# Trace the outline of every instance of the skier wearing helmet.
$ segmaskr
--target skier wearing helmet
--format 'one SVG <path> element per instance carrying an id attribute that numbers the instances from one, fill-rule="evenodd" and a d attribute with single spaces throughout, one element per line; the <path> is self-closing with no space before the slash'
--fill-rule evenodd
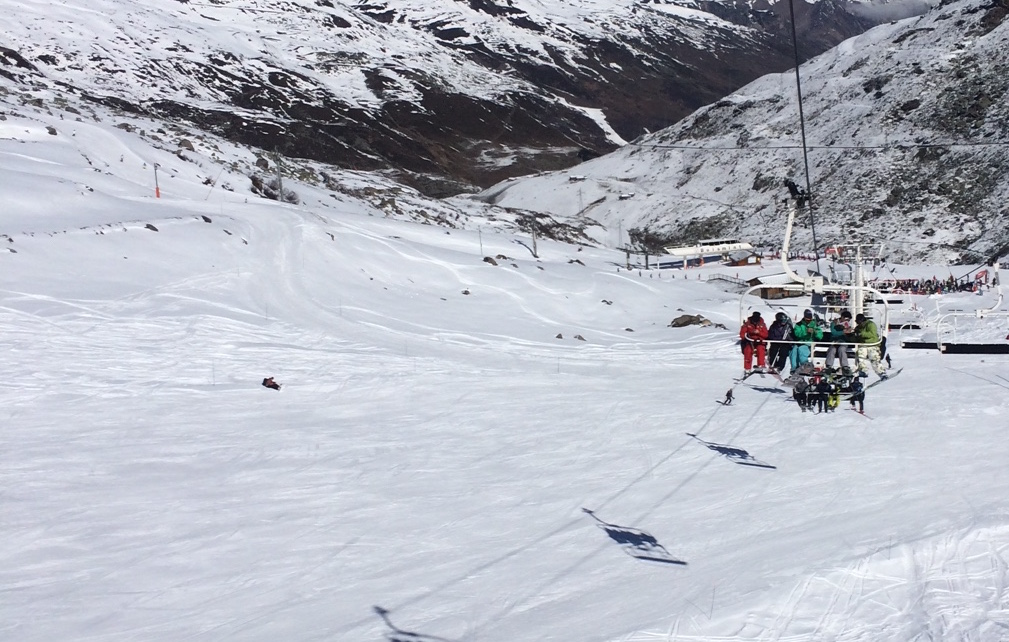
<path id="1" fill-rule="evenodd" d="M 769 347 L 767 360 L 770 367 L 779 373 L 783 371 L 788 360 L 791 344 L 785 343 L 794 339 L 791 320 L 786 313 L 778 311 L 775 316 L 775 320 L 768 329 L 768 335 Z"/>
<path id="2" fill-rule="evenodd" d="M 759 311 L 755 311 L 742 325 L 739 335 L 743 353 L 745 374 L 750 374 L 754 355 L 756 355 L 757 369 L 762 371 L 765 366 L 766 350 L 765 343 L 768 337 L 768 329 L 762 319 Z"/>

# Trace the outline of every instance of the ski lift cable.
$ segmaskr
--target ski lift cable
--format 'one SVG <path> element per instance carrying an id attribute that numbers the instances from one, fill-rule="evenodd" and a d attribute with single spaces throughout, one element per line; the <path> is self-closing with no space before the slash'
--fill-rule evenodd
<path id="1" fill-rule="evenodd" d="M 809 150 L 820 150 L 855 151 L 862 150 L 875 151 L 911 149 L 946 148 L 1001 147 L 1009 146 L 1009 142 L 945 142 L 923 143 L 902 143 L 879 145 L 866 145 L 862 144 L 848 145 L 840 145 L 836 144 L 824 145 L 808 144 L 804 147 Z M 633 141 L 626 144 L 641 148 L 666 149 L 705 152 L 761 152 L 781 150 L 796 150 L 804 148 L 801 144 L 772 144 L 756 146 L 751 144 L 745 146 L 733 145 L 720 145 L 699 147 L 695 145 L 685 145 L 654 143 L 645 143 Z"/>
<path id="2" fill-rule="evenodd" d="M 819 255 L 819 246 L 817 240 L 811 184 L 802 97 L 800 75 L 800 62 L 797 39 L 794 6 L 794 0 L 789 0 L 789 7 L 795 66 L 795 76 L 799 118 L 806 188 L 805 197 L 805 204 L 808 209 L 813 246 L 816 253 L 816 260 L 817 272 L 820 272 Z"/>

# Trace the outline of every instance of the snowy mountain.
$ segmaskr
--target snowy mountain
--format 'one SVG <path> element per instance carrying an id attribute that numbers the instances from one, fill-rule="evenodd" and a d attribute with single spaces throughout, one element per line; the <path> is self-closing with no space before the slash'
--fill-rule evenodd
<path id="1" fill-rule="evenodd" d="M 812 248 L 814 230 L 818 248 L 854 242 L 885 244 L 884 255 L 903 260 L 974 261 L 1006 253 L 1009 248 L 1009 49 L 1009 12 L 1003 2 L 974 0 L 945 4 L 924 15 L 877 27 L 804 64 L 800 71 L 814 219 L 801 215 L 793 240 L 799 248 Z M 593 236 L 611 245 L 628 243 L 652 248 L 709 237 L 742 237 L 761 245 L 780 246 L 786 213 L 784 180 L 789 179 L 806 188 L 795 72 L 764 76 L 729 96 L 699 110 L 668 130 L 640 137 L 618 151 L 568 170 L 501 184 L 484 192 L 482 199 L 499 205 L 536 210 L 593 227 Z"/>
<path id="2" fill-rule="evenodd" d="M 773 377 L 734 382 L 742 367 L 736 336 L 740 316 L 754 310 L 800 316 L 806 300 L 765 302 L 725 287 L 724 265 L 684 271 L 626 270 L 622 251 L 533 237 L 521 227 L 521 216 L 465 197 L 437 202 L 377 174 L 288 161 L 273 184 L 274 165 L 259 151 L 181 124 L 153 121 L 39 86 L 0 91 L 0 336 L 5 378 L 0 394 L 0 639 L 20 642 L 158 640 L 397 642 L 638 642 L 782 640 L 820 642 L 992 641 L 1005 639 L 1009 624 L 1008 382 L 1004 359 L 902 349 L 894 332 L 890 352 L 902 374 L 867 392 L 865 412 L 803 413 Z M 995 291 L 909 298 L 932 323 L 945 312 L 994 306 Z M 891 266 L 873 276 L 945 277 L 948 266 Z M 1000 317 L 970 320 L 998 337 L 1005 334 L 1005 306 Z M 773 271 L 769 264 L 731 269 L 743 279 Z M 682 315 L 702 315 L 706 321 L 674 328 Z M 267 376 L 282 384 L 279 392 L 260 385 Z M 732 387 L 733 405 L 718 403 Z"/>
<path id="3" fill-rule="evenodd" d="M 560 0 L 473 0 L 305 1 L 271 0 L 154 2 L 150 0 L 1 0 L 3 15 L 18 16 L 0 26 L 0 76 L 8 86 L 75 96 L 129 113 L 192 128 L 279 154 L 348 169 L 387 170 L 430 195 L 454 194 L 538 170 L 563 168 L 616 148 L 619 143 L 667 126 L 763 74 L 793 66 L 787 3 Z M 826 0 L 810 4 L 796 2 L 802 56 L 819 53 L 887 17 L 868 4 Z M 887 12 L 917 10 L 915 2 L 885 4 Z"/>
<path id="4" fill-rule="evenodd" d="M 805 187 L 794 73 L 770 74 L 693 113 L 674 127 L 639 137 L 608 154 L 570 168 L 502 182 L 475 196 L 433 200 L 422 196 L 469 190 L 474 183 L 538 168 L 571 165 L 576 151 L 585 159 L 622 141 L 614 110 L 579 107 L 536 84 L 533 75 L 472 61 L 469 48 L 446 45 L 446 36 L 418 26 L 432 20 L 418 4 L 397 5 L 396 19 L 363 6 L 244 3 L 117 4 L 109 0 L 99 4 L 15 3 L 19 21 L 8 21 L 0 54 L 0 94 L 6 115 L 34 118 L 60 136 L 72 136 L 79 122 L 111 120 L 198 170 L 198 178 L 209 190 L 224 189 L 324 207 L 344 199 L 357 199 L 382 215 L 466 228 L 472 216 L 561 240 L 652 249 L 705 237 L 738 236 L 769 247 L 781 244 L 786 177 Z M 801 212 L 792 243 L 799 250 L 821 248 L 852 241 L 877 242 L 892 260 L 977 261 L 1003 252 L 1009 243 L 1006 220 L 1006 14 L 1002 4 L 973 0 L 941 6 L 927 14 L 880 26 L 808 62 L 801 73 L 814 217 Z M 532 39 L 518 49 L 486 34 L 494 27 L 516 34 L 574 34 L 574 24 L 593 36 L 574 40 L 597 43 L 606 34 L 631 34 L 627 15 L 693 26 L 682 46 L 756 38 L 742 14 L 782 8 L 753 6 L 733 17 L 723 4 L 686 9 L 671 5 L 595 6 L 586 14 L 582 5 L 530 6 L 521 10 L 554 26 L 540 33 L 514 11 L 453 4 L 453 15 L 480 16 L 483 41 L 558 64 L 580 58 Z M 552 117 L 533 118 L 512 99 L 575 118 L 600 145 L 587 145 Z M 374 120 L 391 114 L 390 105 L 410 111 L 391 118 L 400 125 L 412 118 L 437 119 L 437 135 Z M 339 46 L 364 51 L 353 64 L 321 63 L 334 48 L 332 31 L 346 36 Z M 365 60 L 382 61 L 387 74 L 405 74 L 379 91 L 363 70 Z M 830 4 L 801 5 L 797 22 L 813 34 Z M 913 10 L 913 5 L 860 5 L 857 13 L 885 17 Z M 435 95 L 421 86 L 453 93 L 444 111 L 410 107 Z M 467 126 L 455 100 L 482 102 L 489 110 Z M 310 20 L 328 20 L 341 11 L 350 25 L 308 29 Z M 339 101 L 355 107 L 333 123 L 327 110 Z M 432 70 L 423 81 L 404 72 L 407 64 Z M 488 126 L 500 116 L 510 123 L 488 139 Z M 705 29 L 725 29 L 734 36 L 704 40 Z M 434 137 L 443 135 L 456 141 L 432 154 Z M 352 140 L 332 133 L 328 124 L 357 131 Z M 284 73 L 282 64 L 307 66 L 301 75 Z M 329 190 L 327 199 L 298 185 Z M 635 94 L 634 111 L 649 100 Z M 152 163 L 143 180 L 153 180 Z M 347 163 L 360 170 L 339 171 Z"/>

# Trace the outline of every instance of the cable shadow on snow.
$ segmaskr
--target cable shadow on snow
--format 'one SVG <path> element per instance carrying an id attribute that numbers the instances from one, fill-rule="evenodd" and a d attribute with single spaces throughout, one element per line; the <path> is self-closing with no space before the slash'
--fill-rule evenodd
<path id="1" fill-rule="evenodd" d="M 756 391 L 761 392 L 777 394 L 788 394 L 787 391 L 777 387 L 750 385 L 746 386 Z"/>
<path id="2" fill-rule="evenodd" d="M 442 637 L 427 635 L 411 631 L 401 629 L 392 622 L 390 616 L 390 611 L 380 606 L 374 606 L 373 610 L 383 621 L 390 629 L 385 635 L 387 642 L 452 642 L 454 641 Z"/>
<path id="3" fill-rule="evenodd" d="M 640 529 L 607 523 L 601 519 L 590 509 L 582 508 L 583 512 L 591 516 L 613 541 L 620 545 L 626 554 L 637 559 L 676 565 L 686 566 L 687 562 L 675 558 L 661 545 L 653 535 Z"/>
<path id="4" fill-rule="evenodd" d="M 948 370 L 952 370 L 956 372 L 974 377 L 988 383 L 1004 388 L 1009 389 L 1009 385 L 1003 384 L 975 373 L 952 367 L 947 367 Z M 1000 375 L 994 375 L 1008 382 L 1009 380 Z"/>
<path id="5" fill-rule="evenodd" d="M 410 606 L 430 598 L 478 573 L 485 571 L 512 560 L 576 526 L 579 520 L 575 518 L 563 522 L 537 537 L 521 545 L 501 553 L 493 558 L 478 564 L 465 573 L 448 579 L 400 603 L 399 608 Z M 646 469 L 602 501 L 597 508 L 609 506 L 644 481 L 652 478 L 654 472 L 688 447 L 689 442 L 684 441 Z M 531 589 L 529 595 L 536 595 L 573 570 L 591 559 L 598 553 L 606 549 L 605 543 L 597 550 L 588 554 L 539 586 Z M 710 460 L 684 479 L 658 501 L 656 506 L 662 505 L 693 480 L 702 469 L 709 465 Z M 487 626 L 514 611 L 523 600 L 518 600 L 492 617 L 482 626 Z M 696 435 L 708 428 L 722 410 L 720 405 L 696 430 Z M 347 632 L 368 623 L 369 616 L 344 624 L 343 630 Z M 766 397 L 752 413 L 756 416 L 771 397 Z M 686 565 L 686 562 L 670 559 L 652 561 L 663 561 L 670 564 Z M 407 636 L 399 638 L 398 642 L 419 642 L 416 638 L 412 640 Z M 616 403 L 601 423 L 605 422 L 620 404 Z M 654 507 L 643 514 L 642 519 L 652 512 Z M 616 530 L 620 526 L 610 525 Z"/>
<path id="6" fill-rule="evenodd" d="M 711 450 L 725 456 L 728 460 L 740 465 L 770 469 L 776 469 L 776 466 L 767 463 L 756 459 L 751 455 L 746 450 L 729 445 L 705 441 L 693 433 L 685 433 L 701 443 Z"/>

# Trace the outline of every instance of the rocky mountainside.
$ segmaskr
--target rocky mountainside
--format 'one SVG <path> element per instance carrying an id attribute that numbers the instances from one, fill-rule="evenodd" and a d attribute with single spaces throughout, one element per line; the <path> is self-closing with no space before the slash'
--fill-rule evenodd
<path id="1" fill-rule="evenodd" d="M 217 0 L 197 1 L 109 0 L 0 0 L 5 15 L 18 17 L 0 26 L 0 83 L 19 89 L 48 89 L 75 95 L 131 114 L 189 126 L 284 156 L 353 169 L 385 171 L 433 196 L 461 193 L 534 171 L 563 168 L 614 149 L 623 141 L 670 125 L 763 74 L 793 66 L 788 3 L 644 0 L 617 3 L 600 0 L 361 0 Z M 796 1 L 801 55 L 817 54 L 889 16 L 878 7 L 841 0 L 823 0 L 812 4 Z M 886 11 L 914 11 L 915 4 L 889 5 Z"/>
<path id="2" fill-rule="evenodd" d="M 1009 4 L 1006 0 L 969 0 L 947 3 L 922 16 L 879 26 L 802 65 L 801 76 L 813 217 L 803 210 L 792 243 L 801 249 L 822 248 L 840 243 L 882 243 L 886 257 L 974 262 L 1009 251 Z M 582 223 L 600 242 L 653 248 L 709 237 L 732 236 L 771 246 L 781 245 L 787 209 L 785 179 L 806 186 L 795 72 L 769 75 L 698 111 L 669 129 L 640 137 L 617 152 L 568 170 L 501 184 L 482 193 L 483 200 L 503 206 L 536 210 Z"/>

